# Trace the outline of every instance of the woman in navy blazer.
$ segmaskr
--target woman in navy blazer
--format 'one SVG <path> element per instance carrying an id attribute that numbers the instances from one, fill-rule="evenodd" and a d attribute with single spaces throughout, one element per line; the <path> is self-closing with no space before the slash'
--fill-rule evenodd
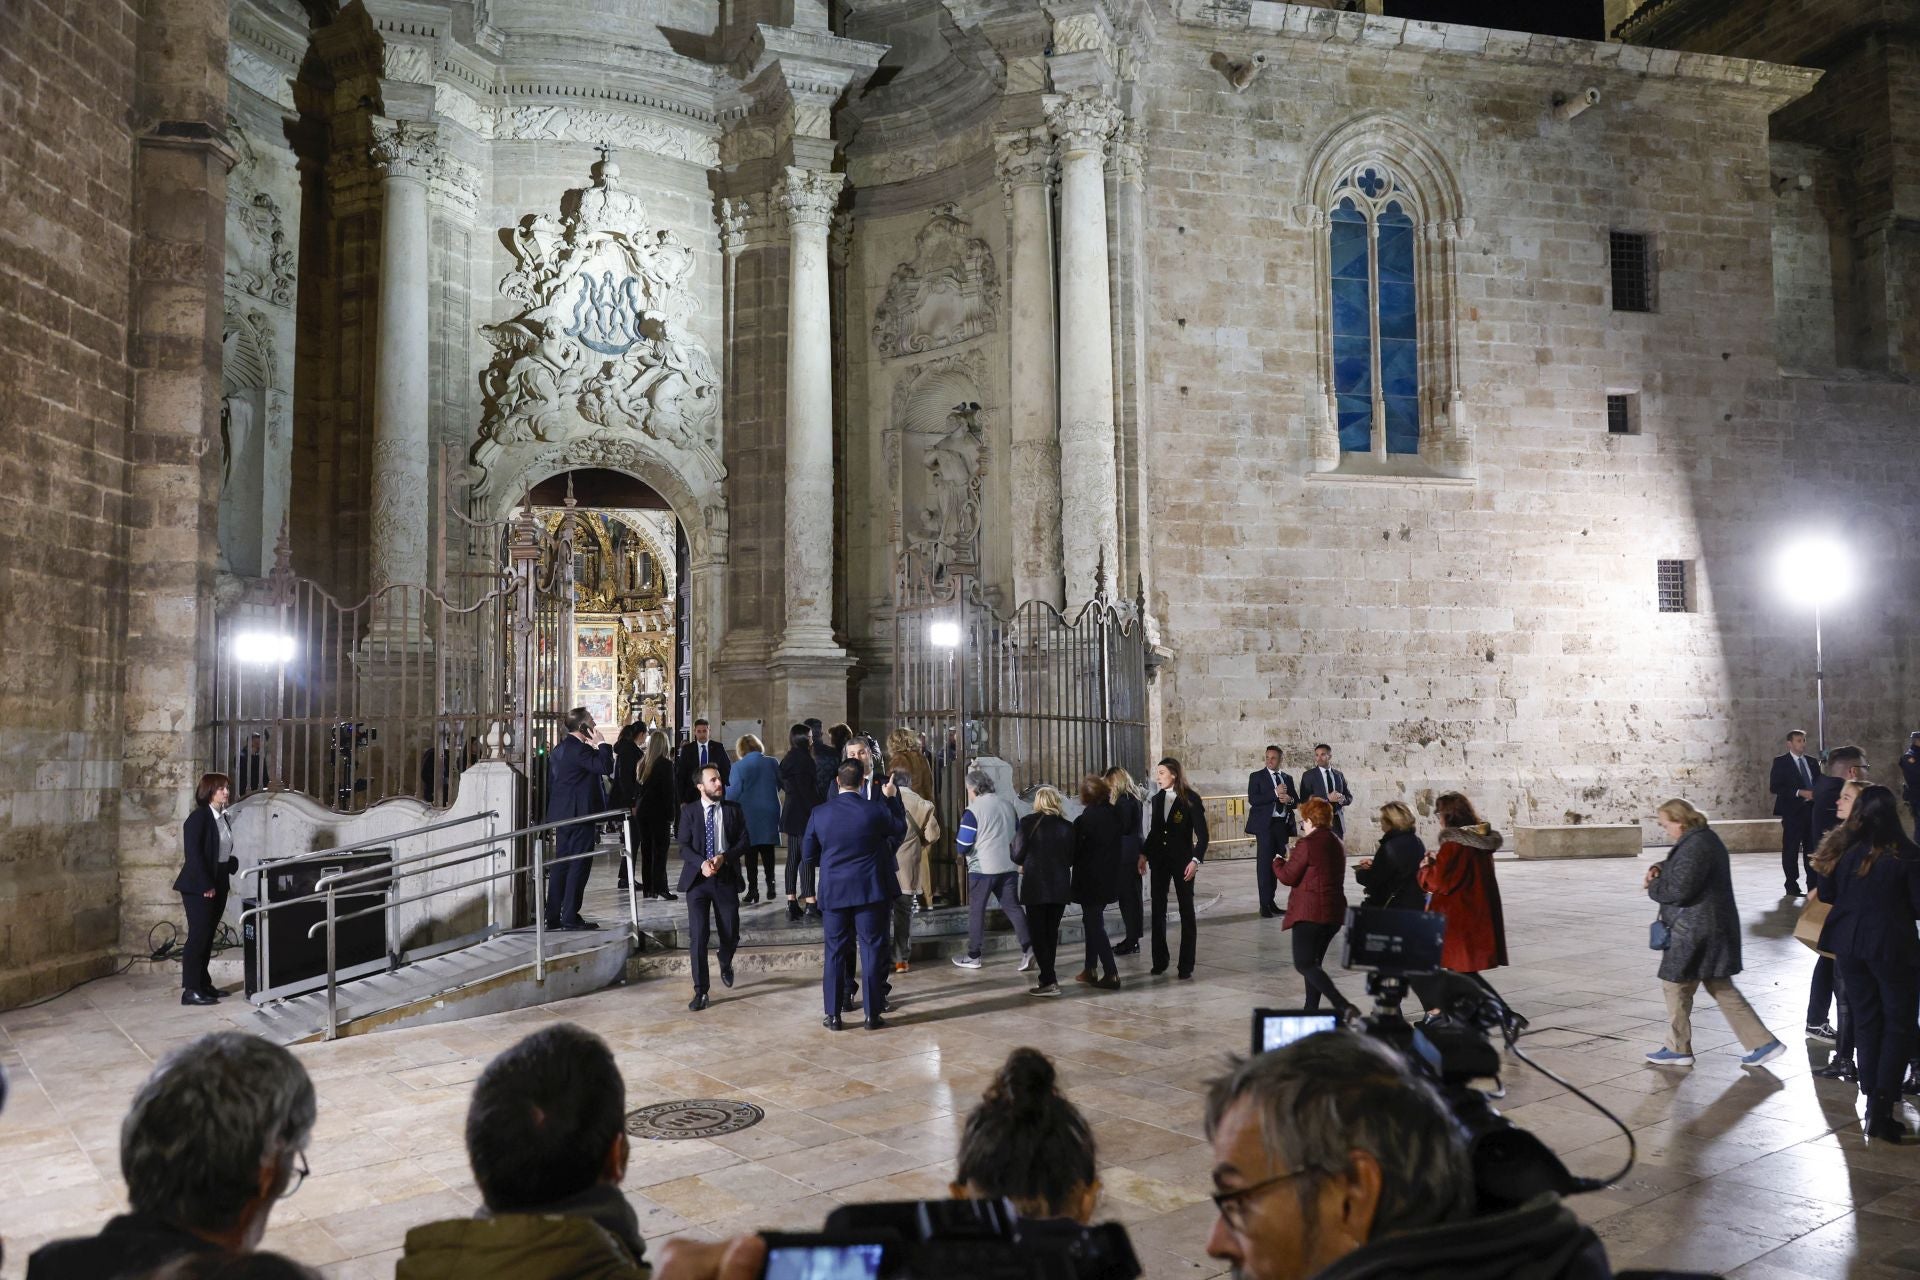
<path id="1" fill-rule="evenodd" d="M 1848 994 L 1854 1026 L 1859 1087 L 1867 1099 L 1866 1136 L 1899 1144 L 1906 1130 L 1891 1114 L 1900 1094 L 1902 1073 L 1913 1054 L 1920 989 L 1920 937 L 1916 937 L 1916 921 L 1920 921 L 1920 852 L 1903 828 L 1893 792 L 1884 786 L 1871 786 L 1860 794 L 1840 834 L 1846 851 L 1830 872 L 1819 874 L 1819 897 L 1833 906 L 1820 937 L 1820 949 L 1832 953 Z"/>
<path id="2" fill-rule="evenodd" d="M 796 922 L 804 916 L 803 907 L 815 911 L 812 870 L 802 866 L 801 845 L 813 810 L 825 800 L 818 790 L 817 764 L 812 748 L 811 732 L 805 724 L 795 724 L 790 728 L 789 749 L 779 763 L 779 779 L 783 796 L 780 826 L 786 838 L 787 852 L 785 883 L 789 919 Z"/>
<path id="3" fill-rule="evenodd" d="M 746 818 L 749 847 L 744 859 L 745 889 L 744 904 L 751 905 L 760 901 L 755 874 L 756 860 L 763 869 L 767 902 L 775 901 L 774 850 L 779 838 L 781 821 L 778 766 L 765 752 L 758 736 L 747 734 L 739 737 L 735 744 L 736 759 L 726 785 L 725 798 L 740 805 Z"/>
<path id="4" fill-rule="evenodd" d="M 182 1005 L 212 1005 L 220 997 L 211 984 L 208 966 L 215 933 L 225 910 L 231 875 L 240 868 L 233 850 L 233 835 L 225 814 L 232 797 L 232 781 L 225 773 L 204 774 L 195 789 L 196 806 L 183 825 L 183 866 L 172 886 L 181 895 L 188 933 L 182 955 Z"/>

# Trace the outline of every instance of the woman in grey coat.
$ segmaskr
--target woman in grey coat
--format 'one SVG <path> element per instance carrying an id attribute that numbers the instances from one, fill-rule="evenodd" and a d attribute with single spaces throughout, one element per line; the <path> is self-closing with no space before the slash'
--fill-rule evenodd
<path id="1" fill-rule="evenodd" d="M 1666 1045 L 1645 1055 L 1649 1062 L 1661 1066 L 1690 1066 L 1694 1062 L 1691 1043 L 1691 1012 L 1694 993 L 1703 985 L 1716 1002 L 1746 1051 L 1741 1064 L 1754 1068 L 1783 1056 L 1786 1048 L 1770 1034 L 1730 979 L 1741 970 L 1741 925 L 1732 890 L 1728 850 L 1700 812 L 1684 799 L 1671 799 L 1659 807 L 1658 819 L 1673 845 L 1665 861 L 1648 869 L 1643 883 L 1648 896 L 1660 905 L 1660 919 L 1670 933 L 1659 968 L 1670 1024 Z"/>

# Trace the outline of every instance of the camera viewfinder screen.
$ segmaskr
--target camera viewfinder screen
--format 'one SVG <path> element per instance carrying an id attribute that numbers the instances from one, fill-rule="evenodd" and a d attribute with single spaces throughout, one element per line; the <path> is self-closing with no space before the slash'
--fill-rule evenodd
<path id="1" fill-rule="evenodd" d="M 770 1251 L 764 1273 L 764 1280 L 880 1280 L 884 1245 L 877 1243 L 785 1245 Z"/>
<path id="2" fill-rule="evenodd" d="M 1312 1034 L 1334 1030 L 1337 1024 L 1337 1016 L 1333 1014 L 1294 1009 L 1256 1009 L 1254 1016 L 1253 1052 L 1257 1054 L 1276 1050 Z"/>

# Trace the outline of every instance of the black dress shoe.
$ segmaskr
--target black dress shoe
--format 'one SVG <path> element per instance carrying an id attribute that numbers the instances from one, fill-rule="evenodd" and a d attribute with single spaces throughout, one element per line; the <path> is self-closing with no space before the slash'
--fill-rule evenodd
<path id="1" fill-rule="evenodd" d="M 1154 976 L 1158 976 L 1163 975 L 1166 971 L 1168 966 L 1163 964 L 1153 967 L 1149 972 Z"/>
<path id="2" fill-rule="evenodd" d="M 662 892 L 660 896 L 663 901 L 678 901 L 677 894 L 670 892 Z"/>
<path id="3" fill-rule="evenodd" d="M 842 1018 L 837 1014 L 823 1017 L 822 1025 L 826 1029 L 832 1031 L 840 1031 L 844 1029 Z"/>
<path id="4" fill-rule="evenodd" d="M 804 913 L 797 901 L 790 898 L 787 902 L 787 914 L 790 922 L 797 922 L 803 918 Z"/>
<path id="5" fill-rule="evenodd" d="M 804 907 L 804 916 L 808 919 L 818 920 L 822 918 L 821 912 L 816 903 L 810 902 Z"/>
<path id="6" fill-rule="evenodd" d="M 1176 974 L 1177 979 L 1183 981 L 1191 981 L 1194 975 L 1190 972 L 1180 972 Z"/>
<path id="7" fill-rule="evenodd" d="M 1804 896 L 1803 892 L 1797 883 L 1790 881 L 1785 883 L 1784 888 L 1784 893 L 1788 896 L 1797 897 Z"/>
<path id="8" fill-rule="evenodd" d="M 597 922 L 587 920 L 583 918 L 564 923 L 559 927 L 561 931 L 580 932 L 601 930 L 602 926 Z"/>
<path id="9" fill-rule="evenodd" d="M 180 1002 L 183 1006 L 209 1006 L 217 1003 L 217 998 L 198 991 L 187 990 L 182 992 Z"/>
<path id="10" fill-rule="evenodd" d="M 847 1013 L 851 1013 L 859 1011 L 862 1007 L 862 1002 L 856 998 L 852 997 L 847 997 L 842 1004 L 842 1012 Z"/>
<path id="11" fill-rule="evenodd" d="M 222 997 L 222 993 L 218 990 L 210 987 L 200 989 L 200 994 L 217 1001 Z"/>
<path id="12" fill-rule="evenodd" d="M 749 891 L 742 899 L 742 905 L 757 905 L 759 901 L 759 897 L 757 891 Z"/>
<path id="13" fill-rule="evenodd" d="M 699 1012 L 709 1007 L 709 994 L 703 991 L 696 993 L 688 1007 L 690 1011 Z"/>
<path id="14" fill-rule="evenodd" d="M 724 987 L 732 988 L 734 984 L 734 972 L 731 967 L 723 966 L 720 970 L 720 977 Z"/>
<path id="15" fill-rule="evenodd" d="M 864 1020 L 864 1027 L 868 1030 L 875 1030 L 884 1029 L 887 1025 L 882 1017 L 875 1015 Z"/>
<path id="16" fill-rule="evenodd" d="M 1271 906 L 1263 905 L 1260 909 L 1260 914 L 1261 918 L 1273 918 L 1282 914 L 1279 910 Z"/>
<path id="17" fill-rule="evenodd" d="M 1140 948 L 1138 942 L 1125 942 L 1114 948 L 1115 955 L 1135 955 L 1139 953 Z"/>

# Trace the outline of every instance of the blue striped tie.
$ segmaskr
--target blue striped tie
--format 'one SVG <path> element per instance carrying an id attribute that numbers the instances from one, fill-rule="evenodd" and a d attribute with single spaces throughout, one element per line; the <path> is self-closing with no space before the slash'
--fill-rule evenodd
<path id="1" fill-rule="evenodd" d="M 717 805 L 708 805 L 706 813 L 706 854 L 709 861 L 715 856 L 716 840 L 716 825 Z"/>

